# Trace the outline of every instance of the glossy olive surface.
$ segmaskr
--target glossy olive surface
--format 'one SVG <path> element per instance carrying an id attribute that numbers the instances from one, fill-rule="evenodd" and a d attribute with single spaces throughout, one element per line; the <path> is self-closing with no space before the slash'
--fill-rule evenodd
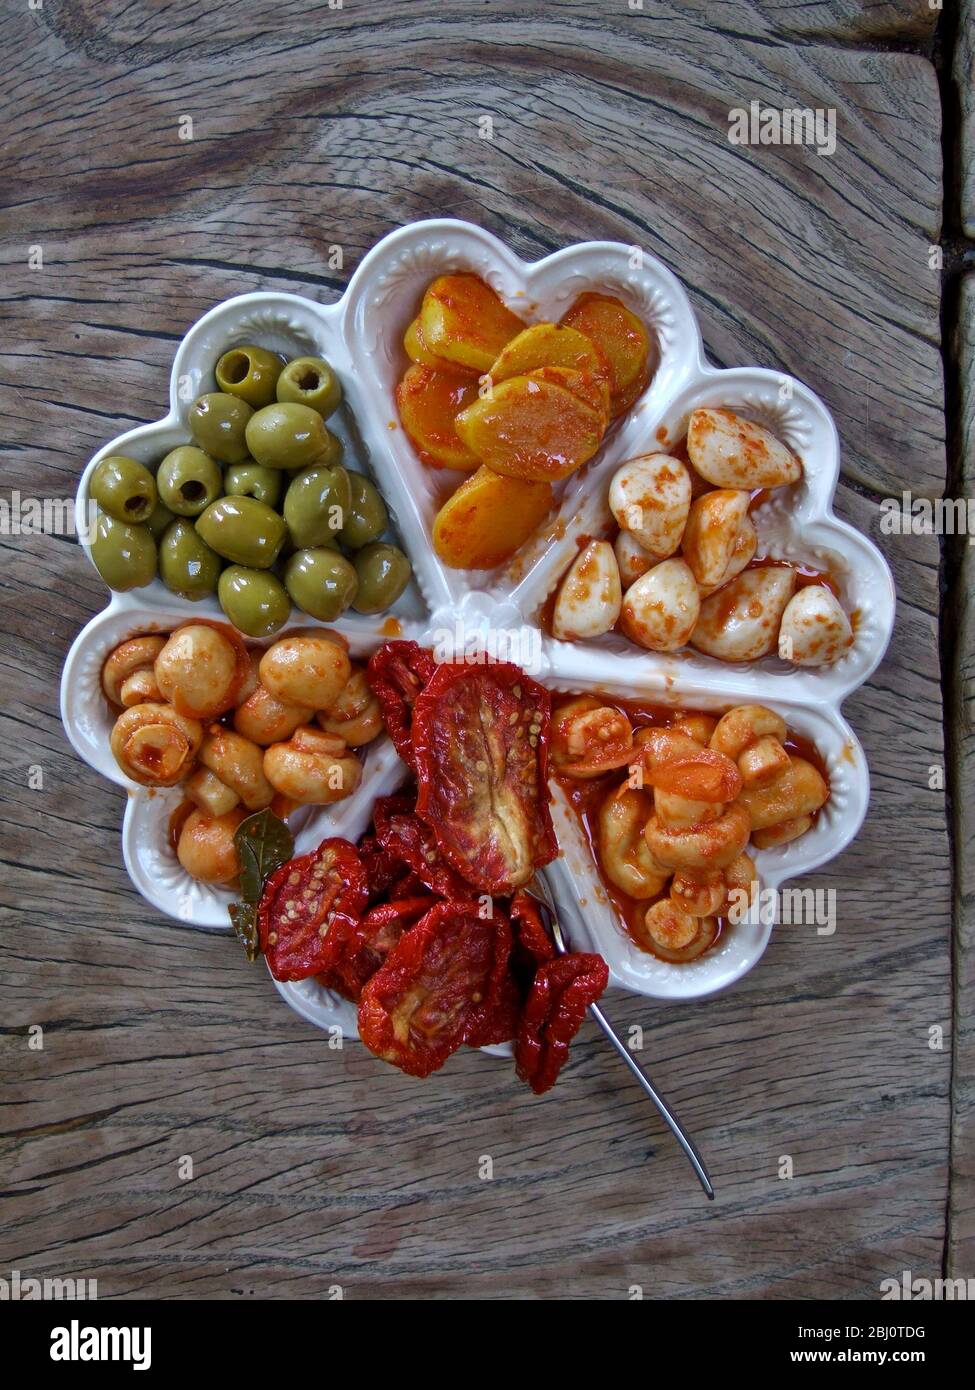
<path id="1" fill-rule="evenodd" d="M 245 461 L 249 452 L 246 441 L 246 427 L 253 414 L 251 407 L 238 397 L 221 392 L 203 394 L 192 404 L 188 413 L 188 425 L 197 445 L 214 459 L 229 464 Z"/>
<path id="2" fill-rule="evenodd" d="M 409 581 L 412 573 L 410 562 L 402 550 L 395 546 L 384 542 L 373 542 L 358 551 L 353 559 L 358 581 L 358 589 L 352 605 L 361 614 L 375 614 L 385 611 L 400 597 Z"/>
<path id="3" fill-rule="evenodd" d="M 271 507 L 276 507 L 281 495 L 282 485 L 282 475 L 280 470 L 269 469 L 250 460 L 230 466 L 226 469 L 223 481 L 224 493 L 229 496 L 249 496 Z"/>
<path id="4" fill-rule="evenodd" d="M 122 592 L 150 584 L 157 574 L 157 551 L 155 542 L 145 526 L 122 522 L 100 510 L 96 519 L 91 542 L 91 555 L 100 575 L 111 589 Z"/>
<path id="5" fill-rule="evenodd" d="M 350 548 L 357 549 L 379 538 L 388 526 L 388 515 L 383 499 L 371 481 L 362 474 L 350 471 L 351 498 L 345 523 L 339 534 L 340 541 Z"/>
<path id="6" fill-rule="evenodd" d="M 151 473 L 143 464 L 127 456 L 111 455 L 99 461 L 93 470 L 89 485 L 90 496 L 102 510 L 118 520 L 138 524 L 148 520 L 157 503 L 156 483 Z"/>
<path id="7" fill-rule="evenodd" d="M 352 564 L 336 550 L 324 548 L 303 548 L 292 555 L 285 566 L 284 579 L 288 592 L 296 605 L 310 615 L 324 621 L 333 621 L 348 607 L 355 597 L 358 585 L 356 571 Z"/>
<path id="8" fill-rule="evenodd" d="M 205 543 L 191 520 L 182 518 L 173 521 L 159 542 L 159 574 L 164 584 L 172 591 L 192 601 L 200 600 L 215 592 L 223 562 L 220 556 Z"/>
<path id="9" fill-rule="evenodd" d="M 290 615 L 291 603 L 285 587 L 277 577 L 267 571 L 234 564 L 227 567 L 219 577 L 218 596 L 223 611 L 236 628 L 247 635 L 257 638 L 272 635 L 282 627 Z"/>
<path id="10" fill-rule="evenodd" d="M 278 402 L 295 402 L 310 406 L 326 419 L 337 409 L 342 399 L 341 385 L 330 365 L 322 358 L 308 356 L 295 359 L 288 363 L 277 379 L 276 392 Z"/>
<path id="11" fill-rule="evenodd" d="M 160 500 L 175 514 L 187 517 L 198 516 L 223 493 L 223 474 L 219 464 L 201 449 L 190 445 L 174 448 L 160 463 L 156 480 Z"/>
<path id="12" fill-rule="evenodd" d="M 246 443 L 250 453 L 257 462 L 268 467 L 285 469 L 302 468 L 316 464 L 329 467 L 342 461 L 342 442 L 327 429 L 320 414 L 311 407 L 295 403 L 276 403 L 256 412 L 248 422 L 245 434 Z"/>
<path id="13" fill-rule="evenodd" d="M 282 517 L 265 504 L 247 496 L 223 497 L 212 504 L 197 520 L 197 530 L 209 546 L 229 561 L 251 568 L 264 569 L 273 564 L 285 540 L 287 529 Z"/>
<path id="14" fill-rule="evenodd" d="M 158 500 L 155 507 L 145 522 L 145 526 L 152 536 L 158 542 L 166 530 L 175 518 L 175 514 L 162 502 Z"/>
<path id="15" fill-rule="evenodd" d="M 283 506 L 283 512 L 294 548 L 301 548 L 331 544 L 346 521 L 351 504 L 352 492 L 349 474 L 342 466 L 332 468 L 314 467 L 303 470 L 289 483 Z"/>
<path id="16" fill-rule="evenodd" d="M 266 349 L 251 345 L 243 345 L 226 351 L 217 362 L 215 370 L 216 381 L 221 392 L 236 396 L 255 409 L 268 405 L 276 399 L 276 385 L 283 366 L 281 359 L 274 353 Z"/>

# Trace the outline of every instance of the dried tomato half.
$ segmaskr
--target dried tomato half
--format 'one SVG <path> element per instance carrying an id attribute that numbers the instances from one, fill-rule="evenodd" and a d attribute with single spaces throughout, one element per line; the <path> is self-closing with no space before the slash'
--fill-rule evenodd
<path id="1" fill-rule="evenodd" d="M 498 917 L 482 918 L 475 903 L 439 902 L 415 925 L 408 929 L 382 965 L 363 988 L 358 1016 L 360 1039 L 373 1053 L 411 1075 L 423 1077 L 438 1069 L 463 1042 L 466 1029 L 477 1016 L 478 1007 L 488 996 L 497 972 Z"/>
<path id="2" fill-rule="evenodd" d="M 469 1018 L 464 1034 L 464 1043 L 476 1047 L 508 1041 L 516 1035 L 521 1006 L 520 993 L 510 971 L 510 960 L 512 941 L 511 927 L 506 914 L 496 909 L 492 917 L 487 919 L 493 926 L 492 961 L 486 980 Z M 484 916 L 483 906 L 478 904 L 479 916 Z"/>
<path id="3" fill-rule="evenodd" d="M 549 693 L 511 663 L 472 665 L 448 663 L 439 665 L 415 703 L 413 719 L 413 740 L 419 786 L 416 811 L 431 826 L 446 860 L 477 889 L 500 896 L 529 881 L 536 869 L 554 859 L 558 851 L 548 803 L 547 761 L 550 715 Z"/>
<path id="4" fill-rule="evenodd" d="M 443 898 L 462 900 L 472 896 L 471 886 L 451 868 L 440 849 L 433 831 L 415 812 L 415 801 L 411 796 L 378 797 L 372 810 L 376 837 L 383 849 L 409 867 L 425 886 Z M 397 884 L 397 896 L 402 888 Z"/>
<path id="5" fill-rule="evenodd" d="M 408 870 L 406 865 L 395 855 L 384 849 L 374 835 L 368 835 L 361 838 L 358 843 L 358 852 L 366 874 L 370 902 L 374 902 L 384 897 Z"/>
<path id="6" fill-rule="evenodd" d="M 608 966 L 599 955 L 586 953 L 568 953 L 539 966 L 524 1007 L 515 1047 L 516 1073 L 539 1095 L 553 1086 L 568 1056 L 569 1045 L 581 1026 L 587 1008 L 600 997 L 608 982 Z"/>
<path id="7" fill-rule="evenodd" d="M 517 1036 L 522 1008 L 522 994 L 517 982 L 508 968 L 499 988 L 497 1001 L 490 1007 L 479 1009 L 477 1014 L 468 1025 L 464 1037 L 465 1045 L 476 1048 L 510 1041 Z"/>
<path id="8" fill-rule="evenodd" d="M 430 894 L 396 900 L 372 907 L 360 921 L 350 919 L 336 920 L 332 930 L 337 932 L 337 953 L 332 965 L 320 978 L 324 985 L 354 1002 L 359 1002 L 362 989 L 398 943 L 404 931 L 425 915 L 437 902 Z"/>
<path id="9" fill-rule="evenodd" d="M 523 889 L 518 889 L 512 898 L 509 910 L 515 943 L 525 963 L 537 967 L 555 958 L 555 947 L 541 916 L 537 900 Z"/>
<path id="10" fill-rule="evenodd" d="M 297 857 L 284 864 L 267 880 L 258 909 L 258 928 L 261 947 L 273 976 L 280 981 L 296 981 L 327 970 L 339 945 L 340 933 L 330 930 L 337 917 L 357 919 L 367 901 L 366 874 L 354 845 L 341 838 L 325 839 L 315 852 Z"/>
<path id="11" fill-rule="evenodd" d="M 415 766 L 411 731 L 413 707 L 417 697 L 436 669 L 436 664 L 430 651 L 411 641 L 395 641 L 386 643 L 375 652 L 366 666 L 366 680 L 379 702 L 386 729 L 401 759 L 411 767 Z"/>

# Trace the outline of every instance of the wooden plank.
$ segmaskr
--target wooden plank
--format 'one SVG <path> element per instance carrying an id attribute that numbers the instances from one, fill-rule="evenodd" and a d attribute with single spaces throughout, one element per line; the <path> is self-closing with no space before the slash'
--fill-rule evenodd
<path id="1" fill-rule="evenodd" d="M 665 1132 L 589 1029 L 556 1092 L 535 1101 L 498 1062 L 464 1055 L 426 1085 L 395 1075 L 352 1045 L 340 1052 L 281 1005 L 261 967 L 248 967 L 231 941 L 163 922 L 130 890 L 117 841 L 123 798 L 77 762 L 60 732 L 55 687 L 73 633 L 105 597 L 78 549 L 54 538 L 4 538 L 0 611 L 5 963 L 0 1054 L 8 1081 L 1 1141 L 9 1196 L 0 1267 L 98 1277 L 103 1296 L 324 1296 L 336 1282 L 351 1296 L 573 1298 L 753 1296 L 874 1298 L 890 1274 L 939 1275 L 945 1235 L 951 1048 L 931 1049 L 928 1028 L 951 1025 L 948 951 L 950 876 L 943 793 L 928 777 L 944 757 L 938 675 L 938 546 L 930 537 L 882 537 L 901 597 L 889 660 L 846 710 L 868 750 L 874 785 L 871 813 L 857 844 L 810 884 L 836 888 L 841 926 L 833 938 L 783 929 L 759 968 L 726 997 L 679 1008 L 614 993 L 613 1017 L 646 1028 L 646 1058 L 713 1164 L 719 1201 L 709 1209 Z M 225 7 L 46 4 L 39 18 L 7 15 L 0 28 L 7 82 L 19 118 L 2 157 L 14 179 L 4 277 L 10 299 L 0 374 L 11 445 L 4 455 L 3 488 L 70 496 L 81 464 L 111 433 L 164 412 L 171 355 L 187 324 L 223 296 L 264 286 L 335 299 L 359 257 L 392 224 L 448 212 L 484 223 L 530 258 L 579 238 L 611 236 L 659 253 L 688 283 L 716 361 L 773 365 L 806 378 L 834 408 L 846 450 L 838 510 L 879 540 L 879 499 L 904 487 L 937 495 L 945 483 L 937 282 L 925 256 L 940 227 L 938 96 L 931 65 L 910 53 L 855 50 L 849 40 L 929 34 L 925 6 L 735 6 L 603 5 L 439 7 L 301 5 L 282 4 L 268 17 Z M 735 148 L 726 141 L 729 108 L 787 101 L 837 108 L 839 143 L 832 158 L 801 148 Z M 44 1052 L 27 1049 L 27 1027 L 45 1025 Z M 477 115 L 494 115 L 495 140 L 478 140 Z M 343 244 L 344 268 L 327 270 L 326 248 Z M 27 246 L 44 247 L 44 270 L 27 269 Z M 194 141 L 177 140 L 180 115 L 194 116 Z M 44 768 L 44 790 L 27 786 L 33 764 Z M 179 1180 L 180 1156 L 193 1157 L 194 1178 Z M 477 1176 L 483 1155 L 494 1158 L 494 1179 Z M 793 1157 L 795 1177 L 778 1177 L 782 1155 Z"/>
<path id="2" fill-rule="evenodd" d="M 970 0 L 960 0 L 953 67 L 954 99 L 957 103 L 958 129 L 958 161 L 952 173 L 955 181 L 962 230 L 969 239 L 975 238 L 975 7 Z"/>
<path id="3" fill-rule="evenodd" d="M 949 1268 L 959 1278 L 975 1265 L 975 1003 L 975 804 L 975 598 L 975 555 L 971 536 L 953 542 L 958 562 L 945 608 L 956 626 L 951 688 L 953 784 L 952 813 L 955 853 L 954 912 L 954 1062 L 952 1092 L 951 1200 L 948 1250 Z M 975 276 L 968 274 L 960 282 L 954 361 L 960 388 L 957 438 L 959 461 L 958 496 L 975 498 Z"/>

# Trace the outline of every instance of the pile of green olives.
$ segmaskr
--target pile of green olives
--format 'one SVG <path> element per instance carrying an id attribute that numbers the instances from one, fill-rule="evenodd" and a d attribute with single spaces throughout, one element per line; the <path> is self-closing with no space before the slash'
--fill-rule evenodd
<path id="1" fill-rule="evenodd" d="M 325 423 L 342 402 L 341 384 L 328 362 L 309 355 L 288 362 L 265 348 L 246 345 L 225 351 L 215 366 L 216 390 L 200 395 L 190 407 L 188 420 L 192 441 L 172 449 L 154 471 L 128 456 L 108 456 L 92 472 L 89 494 L 98 507 L 90 552 L 100 575 L 113 590 L 124 591 L 149 585 L 157 575 L 171 591 L 194 602 L 215 593 L 226 616 L 242 632 L 254 638 L 274 635 L 289 618 L 292 606 L 328 623 L 350 607 L 363 614 L 379 614 L 395 603 L 411 578 L 411 565 L 402 550 L 382 538 L 389 524 L 383 499 L 369 478 L 343 466 L 343 444 Z"/>

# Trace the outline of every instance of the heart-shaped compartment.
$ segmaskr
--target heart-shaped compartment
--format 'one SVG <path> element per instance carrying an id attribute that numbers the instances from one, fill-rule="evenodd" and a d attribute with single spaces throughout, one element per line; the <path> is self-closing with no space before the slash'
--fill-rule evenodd
<path id="1" fill-rule="evenodd" d="M 527 265 L 489 234 L 471 224 L 439 219 L 393 231 L 364 258 L 341 301 L 325 307 L 295 295 L 255 293 L 225 302 L 194 324 L 175 355 L 167 419 L 129 431 L 101 449 L 82 476 L 77 500 L 83 507 L 93 464 L 109 453 L 123 452 L 151 464 L 189 437 L 185 415 L 196 394 L 211 388 L 215 361 L 228 348 L 251 340 L 284 353 L 316 352 L 330 360 L 342 379 L 345 402 L 334 423 L 353 466 L 373 476 L 389 507 L 392 523 L 414 566 L 415 583 L 382 619 L 344 617 L 333 624 L 361 657 L 395 634 L 442 645 L 446 632 L 462 643 L 473 631 L 487 639 L 503 630 L 532 675 L 559 691 L 597 691 L 688 708 L 721 709 L 750 700 L 773 704 L 795 731 L 814 740 L 828 765 L 833 793 L 813 832 L 798 842 L 756 856 L 764 888 L 773 888 L 838 854 L 859 829 L 868 801 L 868 774 L 861 748 L 839 712 L 840 701 L 869 675 L 882 657 L 893 623 L 893 584 L 876 547 L 831 514 L 840 458 L 835 425 L 822 403 L 797 380 L 754 368 L 718 371 L 704 361 L 699 328 L 684 290 L 667 267 L 636 249 L 612 243 L 583 243 Z M 510 563 L 496 571 L 463 572 L 443 567 L 430 544 L 437 489 L 399 425 L 394 391 L 407 362 L 401 337 L 427 284 L 437 275 L 460 269 L 480 274 L 526 321 L 556 320 L 579 294 L 590 289 L 619 295 L 656 333 L 660 353 L 657 371 L 642 397 L 608 435 L 596 459 L 565 482 L 557 512 Z M 770 425 L 803 457 L 804 479 L 757 509 L 762 553 L 829 569 L 856 621 L 855 645 L 835 667 L 798 671 L 771 657 L 750 666 L 730 666 L 696 653 L 660 655 L 643 651 L 614 634 L 590 643 L 558 643 L 539 630 L 539 612 L 584 535 L 601 534 L 610 522 L 606 499 L 610 476 L 625 458 L 672 445 L 682 437 L 690 409 L 703 404 L 727 406 Z M 182 872 L 168 844 L 166 821 L 178 794 L 154 794 L 125 780 L 109 752 L 110 713 L 98 686 L 102 662 L 115 644 L 134 632 L 164 631 L 197 615 L 220 617 L 215 599 L 189 605 L 156 582 L 144 590 L 113 595 L 109 606 L 82 631 L 68 655 L 62 682 L 62 715 L 69 738 L 85 762 L 130 792 L 124 828 L 125 860 L 134 883 L 162 912 L 204 928 L 225 927 L 229 894 L 194 883 Z M 691 964 L 669 965 L 641 952 L 627 936 L 610 905 L 578 823 L 557 795 L 555 814 L 564 855 L 545 871 L 574 940 L 587 942 L 607 958 L 614 982 L 657 998 L 701 997 L 734 981 L 758 962 L 771 930 L 759 920 L 742 923 L 710 952 Z M 297 825 L 299 850 L 330 834 L 356 835 L 366 828 L 373 799 L 397 786 L 405 771 L 385 740 L 369 750 L 361 789 L 344 804 L 307 811 Z M 292 1007 L 319 1025 L 354 1033 L 354 1010 L 308 983 L 277 986 Z M 284 631 L 320 625 L 297 613 Z"/>

